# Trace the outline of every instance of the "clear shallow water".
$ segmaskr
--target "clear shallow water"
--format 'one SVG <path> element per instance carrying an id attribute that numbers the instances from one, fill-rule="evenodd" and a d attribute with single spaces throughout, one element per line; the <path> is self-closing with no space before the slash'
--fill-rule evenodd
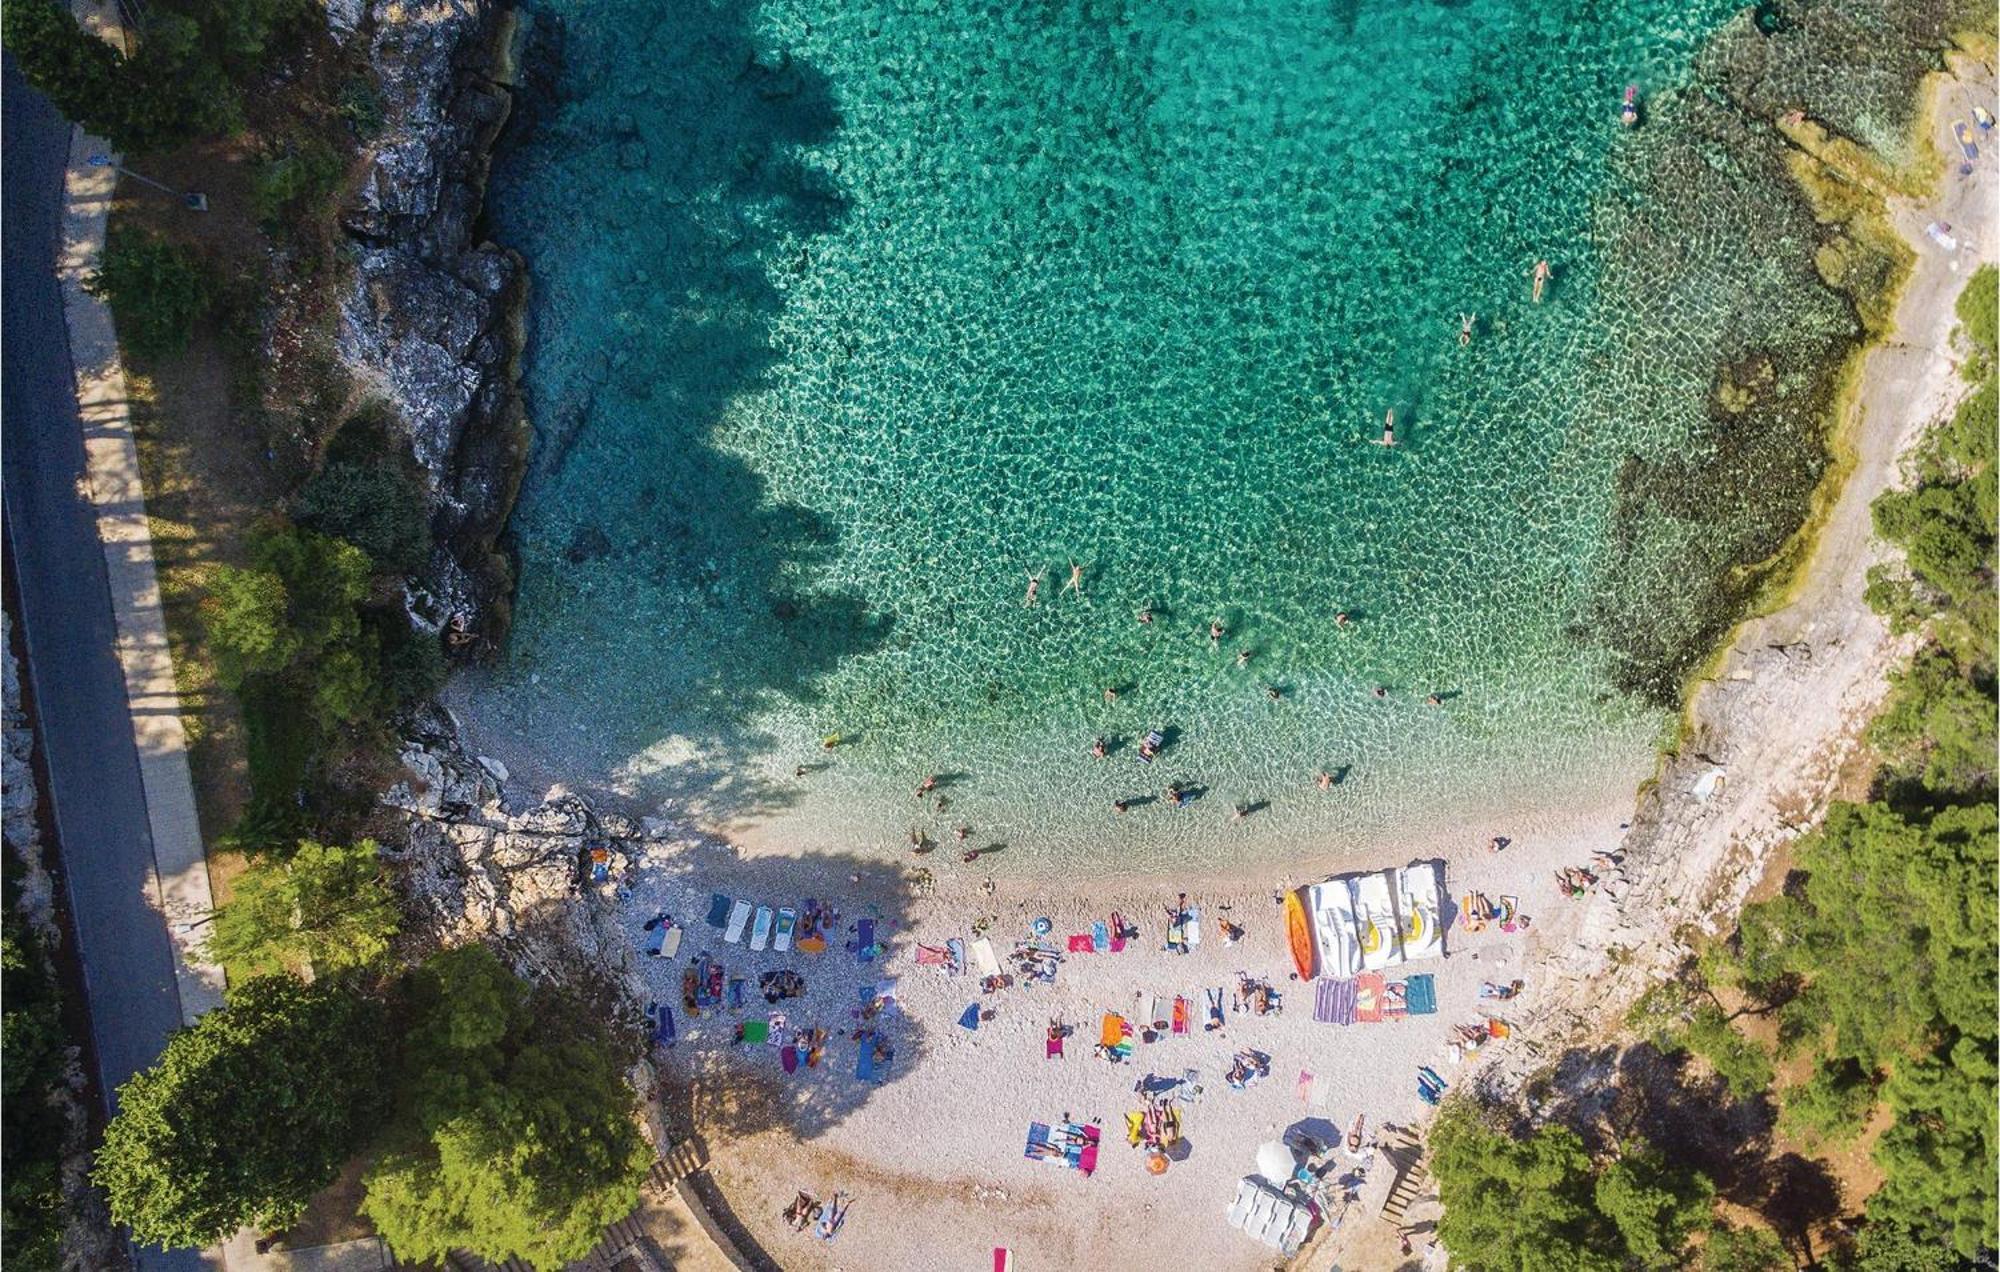
<path id="1" fill-rule="evenodd" d="M 515 518 L 522 565 L 513 647 L 479 695 L 482 722 L 538 752 L 729 824 L 803 806 L 813 835 L 879 842 L 962 818 L 1018 849 L 1086 854 L 1133 844 L 1207 860 L 1232 852 L 1231 804 L 1271 802 L 1245 825 L 1318 841 L 1394 830 L 1480 805 L 1595 799 L 1642 767 L 1660 716 L 1610 692 L 1606 654 L 1575 630 L 1620 585 L 1605 549 L 1619 464 L 1681 446 L 1713 365 L 1702 307 L 1651 320 L 1687 335 L 1680 359 L 1643 357 L 1599 257 L 1618 187 L 1616 104 L 1624 83 L 1675 84 L 1729 5 L 994 5 L 563 3 L 565 99 L 495 174 L 496 235 L 525 252 L 537 278 L 527 379 L 542 444 Z M 1108 808 L 1172 780 L 1206 791 L 1191 810 Z M 950 816 L 915 818 L 909 790 L 926 771 L 949 774 Z M 1149 726 L 1176 738 L 1159 764 L 1140 769 L 1131 748 Z M 1531 305 L 1526 271 L 1545 255 L 1558 269 L 1546 305 Z M 833 731 L 847 737 L 828 770 L 793 780 Z M 1391 404 L 1403 422 L 1394 451 L 1369 444 Z M 1099 763 L 1084 754 L 1096 734 L 1127 748 Z M 1084 565 L 1082 598 L 1061 591 L 1071 560 Z M 1331 795 L 1312 788 L 1320 768 L 1345 772 Z M 1463 312 L 1479 315 L 1471 347 L 1456 343 Z M 1021 604 L 1029 572 L 1043 576 L 1038 606 Z"/>

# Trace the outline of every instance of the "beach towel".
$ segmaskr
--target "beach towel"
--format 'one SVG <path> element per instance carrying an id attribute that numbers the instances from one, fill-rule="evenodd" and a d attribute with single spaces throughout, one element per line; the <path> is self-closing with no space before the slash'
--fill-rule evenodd
<path id="1" fill-rule="evenodd" d="M 959 1019 L 958 1024 L 965 1029 L 974 1031 L 978 1030 L 980 1019 L 980 1008 L 976 1002 L 967 1006 Z"/>
<path id="2" fill-rule="evenodd" d="M 1102 1018 L 1100 1044 L 1108 1048 L 1117 1048 L 1122 1042 L 1130 1027 L 1123 1017 L 1115 1013 L 1105 1013 Z"/>
<path id="3" fill-rule="evenodd" d="M 798 1066 L 798 1051 L 796 1045 L 788 1043 L 781 1049 L 781 1064 L 784 1072 L 789 1075 L 795 1073 Z"/>
<path id="4" fill-rule="evenodd" d="M 1093 924 L 1091 936 L 1093 949 L 1097 952 L 1107 952 L 1110 948 L 1110 935 L 1108 925 L 1103 921 L 1098 921 Z"/>
<path id="5" fill-rule="evenodd" d="M 1127 1112 L 1125 1116 L 1127 1132 L 1128 1144 L 1135 1147 L 1141 1143 L 1144 1133 L 1145 1112 Z"/>
<path id="6" fill-rule="evenodd" d="M 952 961 L 948 948 L 923 944 L 918 944 L 916 948 L 915 961 L 920 966 L 931 966 L 948 967 Z"/>
<path id="7" fill-rule="evenodd" d="M 1069 1128 L 1073 1136 L 1081 1137 L 1083 1142 L 1073 1158 L 1074 1167 L 1087 1177 L 1094 1173 L 1097 1163 L 1099 1148 L 1099 1131 L 1095 1126 L 1085 1127 L 1073 1125 Z"/>
<path id="8" fill-rule="evenodd" d="M 876 1072 L 874 1060 L 874 1040 L 872 1035 L 865 1035 L 860 1039 L 855 1077 L 860 1081 L 871 1082 L 875 1080 Z"/>
<path id="9" fill-rule="evenodd" d="M 974 965 L 982 978 L 999 975 L 1002 969 L 990 941 L 985 938 L 980 938 L 972 942 L 970 947 Z"/>
<path id="10" fill-rule="evenodd" d="M 1503 931 L 1513 933 L 1519 925 L 1519 912 L 1518 897 L 1503 895 L 1500 899 L 1500 905 L 1493 918 L 1500 923 Z"/>
<path id="11" fill-rule="evenodd" d="M 1437 1013 L 1437 1002 L 1434 978 L 1431 974 L 1417 974 L 1408 979 L 1406 990 L 1406 1004 L 1411 1015 L 1428 1015 Z"/>
<path id="12" fill-rule="evenodd" d="M 1383 1010 L 1386 1019 L 1399 1019 L 1407 1016 L 1406 995 L 1406 983 L 1402 981 L 1396 981 L 1385 984 Z"/>
<path id="13" fill-rule="evenodd" d="M 994 1247 L 993 1254 L 992 1272 L 1014 1272 L 1014 1265 L 1010 1249 L 1003 1247 Z"/>
<path id="14" fill-rule="evenodd" d="M 1058 1058 L 1063 1058 L 1065 1054 L 1064 1047 L 1064 1038 L 1059 1030 L 1046 1039 L 1045 1050 L 1045 1059 Z"/>
<path id="15" fill-rule="evenodd" d="M 1150 1029 L 1164 1023 L 1159 1017 L 1157 998 L 1149 993 L 1141 993 L 1139 1000 L 1139 1027 Z"/>
<path id="16" fill-rule="evenodd" d="M 1183 927 L 1185 943 L 1190 951 L 1201 944 L 1201 931 L 1200 912 L 1198 907 L 1190 906 L 1186 912 Z"/>
<path id="17" fill-rule="evenodd" d="M 1218 1029 L 1224 1027 L 1226 1023 L 1223 1002 L 1224 991 L 1219 988 L 1206 991 L 1208 1003 L 1206 1029 Z"/>
<path id="18" fill-rule="evenodd" d="M 1315 1080 L 1315 1074 L 1310 1070 L 1302 1068 L 1297 1079 L 1296 1090 L 1299 1101 L 1302 1105 L 1311 1105 Z"/>
<path id="19" fill-rule="evenodd" d="M 1075 953 L 1087 953 L 1094 952 L 1094 945 L 1090 934 L 1074 934 L 1069 937 L 1067 945 L 1068 952 Z"/>
<path id="20" fill-rule="evenodd" d="M 674 1017 L 669 1005 L 663 1003 L 657 1005 L 655 1041 L 665 1047 L 672 1049 L 677 1043 L 677 1032 Z"/>
<path id="21" fill-rule="evenodd" d="M 728 986 L 731 1007 L 740 1007 L 744 1006 L 747 981 L 742 978 L 730 978 Z"/>
<path id="22" fill-rule="evenodd" d="M 875 922 L 871 917 L 857 920 L 855 941 L 852 947 L 859 963 L 865 964 L 873 961 L 877 952 L 875 945 Z"/>
<path id="23" fill-rule="evenodd" d="M 724 894 L 712 894 L 710 907 L 706 919 L 709 925 L 719 929 L 726 926 L 731 909 L 731 899 Z"/>
<path id="24" fill-rule="evenodd" d="M 1112 953 L 1122 952 L 1126 944 L 1126 924 L 1121 914 L 1114 912 L 1111 916 L 1110 926 L 1111 934 L 1110 949 Z"/>
<path id="25" fill-rule="evenodd" d="M 1365 1023 L 1380 1023 L 1383 1019 L 1384 993 L 1384 979 L 1379 973 L 1369 972 L 1357 977 L 1354 982 L 1356 994 L 1355 1019 Z"/>
<path id="26" fill-rule="evenodd" d="M 1183 996 L 1176 996 L 1173 1003 L 1171 1029 L 1175 1036 L 1189 1035 L 1191 1026 L 1191 1002 Z"/>
<path id="27" fill-rule="evenodd" d="M 953 975 L 961 974 L 967 965 L 967 954 L 965 942 L 960 938 L 952 938 L 946 941 L 946 947 L 951 956 L 951 970 Z"/>
<path id="28" fill-rule="evenodd" d="M 724 938 L 727 943 L 740 944 L 743 940 L 745 929 L 753 912 L 753 906 L 747 901 L 739 900 L 734 902 L 729 914 Z"/>
<path id="29" fill-rule="evenodd" d="M 755 918 L 749 947 L 754 951 L 763 951 L 768 947 L 774 921 L 774 912 L 769 906 L 758 906 L 755 911 Z"/>
<path id="30" fill-rule="evenodd" d="M 1505 1021 L 1489 1017 L 1486 1021 L 1487 1028 L 1490 1036 L 1495 1039 L 1504 1039 L 1511 1036 L 1511 1028 Z"/>
<path id="31" fill-rule="evenodd" d="M 1061 1160 L 1061 1154 L 1049 1152 L 1051 1129 L 1047 1123 L 1031 1122 L 1027 1136 L 1024 1155 L 1027 1159 L 1040 1161 L 1051 1160 Z"/>
<path id="32" fill-rule="evenodd" d="M 1315 990 L 1314 1021 L 1344 1025 L 1353 1024 L 1355 1007 L 1355 982 L 1351 979 L 1319 980 Z"/>
<path id="33" fill-rule="evenodd" d="M 769 1027 L 767 1021 L 757 1020 L 743 1022 L 742 1029 L 742 1041 L 747 1044 L 760 1045 L 766 1043 L 769 1037 Z"/>

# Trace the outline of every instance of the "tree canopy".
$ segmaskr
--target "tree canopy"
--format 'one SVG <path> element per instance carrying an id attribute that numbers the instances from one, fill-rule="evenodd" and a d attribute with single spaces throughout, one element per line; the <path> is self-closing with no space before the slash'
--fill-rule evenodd
<path id="1" fill-rule="evenodd" d="M 415 974 L 410 990 L 411 1026 L 405 1042 L 403 1133 L 367 1173 L 363 1209 L 400 1259 L 422 1262 L 459 1247 L 496 1262 L 516 1257 L 550 1272 L 589 1251 L 607 1227 L 635 1206 L 649 1151 L 632 1118 L 633 1096 L 623 1080 L 614 1048 L 600 1026 L 549 993 L 529 990 L 483 946 L 443 952 Z"/>
<path id="2" fill-rule="evenodd" d="M 305 985 L 287 975 L 251 979 L 231 989 L 227 1003 L 172 1036 L 155 1066 L 125 1083 L 96 1159 L 95 1180 L 105 1189 L 113 1217 L 143 1243 L 175 1247 L 202 1247 L 250 1224 L 275 1229 L 297 1220 L 313 1193 L 329 1184 L 377 1124 L 383 1072 L 381 1004 L 336 978 Z"/>
<path id="3" fill-rule="evenodd" d="M 377 845 L 368 839 L 351 846 L 326 845 L 306 839 L 287 859 L 258 861 L 235 880 L 233 898 L 219 911 L 211 940 L 211 953 L 234 975 L 256 975 L 304 968 L 319 976 L 370 964 L 386 953 L 398 926 L 398 906 L 382 874 Z"/>

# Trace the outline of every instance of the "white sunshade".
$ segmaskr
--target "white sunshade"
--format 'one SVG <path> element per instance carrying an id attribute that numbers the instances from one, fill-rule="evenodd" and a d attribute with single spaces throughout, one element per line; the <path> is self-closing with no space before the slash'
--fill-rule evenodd
<path id="1" fill-rule="evenodd" d="M 1256 1153 L 1256 1166 L 1260 1175 L 1273 1184 L 1282 1185 L 1290 1181 L 1298 1166 L 1296 1154 L 1290 1146 L 1277 1139 L 1260 1145 Z"/>

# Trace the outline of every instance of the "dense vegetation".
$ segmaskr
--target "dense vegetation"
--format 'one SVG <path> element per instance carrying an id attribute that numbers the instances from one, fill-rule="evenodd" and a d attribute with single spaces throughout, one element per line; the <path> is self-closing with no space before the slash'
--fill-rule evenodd
<path id="1" fill-rule="evenodd" d="M 1854 1272 L 1946 1272 L 1990 1264 L 1996 1248 L 2000 995 L 1993 955 L 2000 942 L 2000 814 L 1996 814 L 1995 559 L 1996 272 L 1988 267 L 1973 278 L 1958 305 L 1970 391 L 1962 406 L 1916 449 L 1905 488 L 1883 495 L 1873 508 L 1877 533 L 1901 549 L 1901 561 L 1871 576 L 1870 600 L 1898 632 L 1921 634 L 1921 646 L 1868 731 L 1880 768 L 1869 802 L 1834 805 L 1822 826 L 1799 842 L 1781 895 L 1745 908 L 1737 933 L 1648 995 L 1630 1020 L 1658 1055 L 1698 1055 L 1726 1102 L 1774 1105 L 1777 1129 L 1808 1152 L 1850 1144 L 1883 1121 L 1871 1151 L 1883 1182 L 1865 1201 L 1865 1224 L 1833 1261 Z M 1775 1234 L 1756 1227 L 1712 1227 L 1707 1180 L 1640 1144 L 1592 1154 L 1569 1128 L 1553 1123 L 1516 1138 L 1464 1108 L 1447 1112 L 1433 1134 L 1445 1243 L 1464 1268 L 1604 1268 L 1698 1266 L 1716 1272 L 1792 1268 L 1796 1260 Z M 1752 1017 L 1776 1023 L 1774 1047 L 1741 1028 Z"/>
<path id="2" fill-rule="evenodd" d="M 305 0 L 151 0 L 136 45 L 128 55 L 79 27 L 60 0 L 11 0 L 4 8 L 4 42 L 32 82 L 69 118 L 125 150 L 137 152 L 166 148 L 200 137 L 231 134 L 244 126 L 243 86 L 260 72 L 267 56 L 314 15 L 316 7 Z"/>
<path id="3" fill-rule="evenodd" d="M 60 995 L 36 936 L 16 910 L 18 866 L 9 853 L 6 863 L 5 908 L 0 918 L 0 1002 L 5 1004 L 0 1024 L 0 1136 L 0 1192 L 4 1192 L 4 1209 L 0 1211 L 0 1240 L 4 1241 L 7 1264 L 34 1272 L 59 1267 L 64 1210 L 60 1180 L 61 1151 L 67 1130 L 64 1114 L 52 1098 L 63 1086 L 70 1041 L 61 1020 Z"/>
<path id="4" fill-rule="evenodd" d="M 209 952 L 234 978 L 305 969 L 317 976 L 366 967 L 386 955 L 398 926 L 397 903 L 383 874 L 376 844 L 366 839 L 352 846 L 326 845 L 303 840 L 288 859 L 261 859 L 233 882 L 233 898 L 217 916 Z"/>
<path id="5" fill-rule="evenodd" d="M 211 283 L 204 269 L 190 251 L 140 230 L 120 227 L 110 232 L 99 268 L 85 282 L 86 289 L 106 300 L 117 313 L 120 338 L 136 354 L 145 358 L 164 357 L 184 350 L 194 323 L 206 314 L 212 302 Z"/>

